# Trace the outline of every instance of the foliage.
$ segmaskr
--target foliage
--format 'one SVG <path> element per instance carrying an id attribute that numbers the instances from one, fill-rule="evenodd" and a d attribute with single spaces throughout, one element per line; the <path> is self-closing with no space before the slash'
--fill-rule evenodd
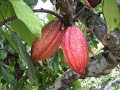
<path id="1" fill-rule="evenodd" d="M 44 90 L 54 83 L 54 81 L 64 73 L 68 68 L 68 66 L 64 63 L 63 59 L 64 59 L 60 47 L 54 55 L 47 60 L 38 62 L 32 62 L 31 58 L 30 57 L 30 50 L 33 39 L 37 36 L 41 35 L 41 30 L 43 26 L 44 25 L 42 24 L 47 22 L 42 20 L 32 11 L 31 5 L 27 5 L 29 4 L 23 1 L 28 1 L 26 0 L 0 0 L 0 23 L 5 20 L 4 19 L 16 16 L 18 17 L 14 20 L 0 27 L 0 90 Z M 101 5 L 97 6 L 94 10 L 95 13 L 101 13 L 101 15 L 104 15 L 104 19 L 106 20 L 107 26 L 109 31 L 112 31 L 115 27 L 120 28 L 120 9 L 114 2 L 117 0 L 109 0 L 111 1 L 104 0 L 104 1 Z M 120 69 L 116 68 L 111 72 L 111 74 L 104 76 L 99 77 L 101 78 L 86 78 L 85 80 L 79 79 L 72 84 L 68 89 L 69 90 L 80 90 L 80 88 L 85 87 L 94 88 L 92 87 L 99 88 L 105 86 L 108 82 L 109 81 L 120 75 L 119 71 Z M 101 45 L 100 43 L 92 33 L 86 33 L 85 30 L 85 25 L 83 25 L 79 20 L 76 24 L 81 26 L 84 33 L 87 37 L 89 52 L 89 57 L 93 56 L 97 53 L 101 52 Z M 46 17 L 48 21 L 49 21 L 55 18 L 51 15 L 47 13 Z M 113 85 L 116 89 L 120 88 L 120 85 L 116 84 L 118 85 Z M 111 12 L 115 14 L 110 14 L 110 13 L 108 9 L 112 10 Z M 50 0 L 52 4 L 56 0 Z M 44 3 L 48 1 L 46 0 L 42 0 Z M 109 8 L 109 7 L 113 7 L 114 8 Z M 118 20 L 118 22 L 115 21 Z M 103 9 L 102 7 L 103 4 Z"/>
<path id="2" fill-rule="evenodd" d="M 115 29 L 113 28 L 120 28 L 120 8 L 118 4 L 117 5 L 115 0 L 109 0 L 111 1 L 105 0 L 104 0 L 103 5 L 103 11 L 106 23 L 107 23 L 108 31 L 109 32 L 113 30 Z M 111 7 L 112 7 L 112 8 L 111 9 Z"/>

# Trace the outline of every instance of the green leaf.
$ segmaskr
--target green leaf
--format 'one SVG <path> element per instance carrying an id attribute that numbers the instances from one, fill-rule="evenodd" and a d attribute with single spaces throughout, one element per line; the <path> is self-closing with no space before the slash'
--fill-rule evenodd
<path id="1" fill-rule="evenodd" d="M 55 17 L 48 13 L 47 15 L 47 19 L 50 21 L 54 19 L 55 19 Z"/>
<path id="2" fill-rule="evenodd" d="M 5 31 L 3 31 L 0 27 L 0 31 L 8 41 L 11 46 L 14 50 L 16 52 L 18 52 L 18 49 L 15 43 L 12 39 L 11 35 L 7 35 L 9 34 L 5 33 Z"/>
<path id="3" fill-rule="evenodd" d="M 28 76 L 29 80 L 32 85 L 36 83 L 37 83 L 36 69 L 34 66 L 32 61 L 28 53 L 27 52 L 25 47 L 22 43 L 22 42 L 18 36 L 14 33 L 13 32 L 13 36 L 18 46 L 20 54 L 22 58 L 25 62 L 28 68 Z"/>
<path id="4" fill-rule="evenodd" d="M 1 50 L 0 53 L 0 59 L 4 59 L 7 55 L 6 51 L 5 50 Z"/>
<path id="5" fill-rule="evenodd" d="M 81 88 L 81 84 L 80 80 L 76 80 L 78 81 L 75 81 L 72 83 L 74 90 L 79 90 Z"/>
<path id="6" fill-rule="evenodd" d="M 0 0 L 0 11 L 2 15 L 0 15 L 0 21 L 3 21 L 4 18 L 14 16 L 15 14 L 12 6 L 10 2 L 8 1 L 10 0 Z"/>
<path id="7" fill-rule="evenodd" d="M 26 84 L 27 80 L 27 76 L 25 76 L 27 75 L 23 76 L 19 79 L 18 84 L 17 90 L 21 90 L 24 85 L 25 82 Z"/>
<path id="8" fill-rule="evenodd" d="M 23 0 L 28 6 L 33 7 L 37 4 L 38 0 Z"/>
<path id="9" fill-rule="evenodd" d="M 6 69 L 2 64 L 1 66 L 0 64 L 1 68 L 2 75 L 6 81 L 11 82 L 14 80 L 14 76 L 12 75 L 8 69 Z"/>
<path id="10" fill-rule="evenodd" d="M 48 60 L 48 64 L 51 69 L 53 73 L 53 76 L 57 74 L 59 69 L 59 62 L 58 53 L 57 52 Z"/>
<path id="11" fill-rule="evenodd" d="M 88 48 L 89 54 L 90 57 L 94 55 L 94 51 L 93 53 L 92 48 L 94 47 L 88 44 Z"/>
<path id="12" fill-rule="evenodd" d="M 107 27 L 109 32 L 114 30 L 116 28 L 120 28 L 120 9 L 117 4 L 116 0 L 104 0 L 103 5 L 103 12 L 105 20 L 107 24 Z"/>
<path id="13" fill-rule="evenodd" d="M 11 3 L 17 16 L 21 21 L 25 23 L 25 24 L 29 29 L 32 33 L 38 36 L 40 34 L 40 30 L 42 26 L 41 22 L 40 24 L 40 19 L 36 16 L 28 5 L 22 0 L 10 0 Z"/>
<path id="14" fill-rule="evenodd" d="M 23 86 L 21 90 L 33 90 L 31 85 L 27 84 Z"/>
<path id="15" fill-rule="evenodd" d="M 35 36 L 26 26 L 23 22 L 18 19 L 14 20 L 11 24 L 11 27 L 13 31 L 14 31 L 26 42 L 31 45 L 33 40 L 35 37 Z"/>
<path id="16" fill-rule="evenodd" d="M 96 46 L 100 43 L 99 42 L 95 40 L 93 40 L 93 45 L 97 50 L 98 46 Z"/>
<path id="17" fill-rule="evenodd" d="M 13 79 L 15 80 L 10 84 L 10 86 L 9 90 L 16 90 L 17 88 L 17 79 Z"/>
<path id="18" fill-rule="evenodd" d="M 58 55 L 60 62 L 59 61 L 61 69 L 63 69 L 63 68 L 67 70 L 67 67 L 65 66 L 67 66 L 65 62 L 64 61 L 64 56 L 61 49 L 58 49 Z"/>

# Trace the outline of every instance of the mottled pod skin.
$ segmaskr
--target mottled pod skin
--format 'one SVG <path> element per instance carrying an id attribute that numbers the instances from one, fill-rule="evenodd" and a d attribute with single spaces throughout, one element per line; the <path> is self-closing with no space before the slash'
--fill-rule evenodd
<path id="1" fill-rule="evenodd" d="M 70 68 L 76 72 L 82 75 L 83 74 L 88 63 L 88 50 L 85 36 L 84 35 L 80 29 L 79 27 L 73 25 L 68 27 L 67 28 L 65 32 L 64 39 L 63 37 L 62 45 L 61 45 L 63 53 L 65 60 L 65 61 Z"/>
<path id="2" fill-rule="evenodd" d="M 47 59 L 48 58 L 56 52 L 60 44 L 61 44 L 64 33 L 64 30 L 62 30 L 63 25 L 62 25 L 60 21 L 56 20 L 54 20 L 50 22 L 43 27 L 42 32 L 42 37 L 40 38 L 35 38 L 35 40 L 33 42 L 31 50 L 31 56 L 32 60 L 36 61 L 43 60 Z"/>

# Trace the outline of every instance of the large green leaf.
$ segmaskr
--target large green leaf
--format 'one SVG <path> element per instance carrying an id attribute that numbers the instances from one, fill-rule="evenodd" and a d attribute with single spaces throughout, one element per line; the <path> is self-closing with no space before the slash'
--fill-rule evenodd
<path id="1" fill-rule="evenodd" d="M 13 8 L 11 4 L 8 0 L 0 0 L 0 14 L 1 12 L 0 17 L 0 21 L 3 21 L 5 19 L 3 18 L 14 16 L 15 14 Z M 2 15 L 1 16 L 1 14 L 2 14 Z"/>
<path id="2" fill-rule="evenodd" d="M 24 41 L 30 44 L 31 44 L 35 36 L 32 32 L 31 34 L 31 32 L 26 26 L 23 22 L 18 19 L 14 20 L 11 24 L 12 30 L 16 32 Z"/>
<path id="3" fill-rule="evenodd" d="M 103 11 L 104 15 L 107 25 L 108 30 L 109 32 L 114 30 L 116 28 L 120 28 L 120 9 L 118 5 L 117 4 L 116 0 L 104 0 L 103 5 Z"/>
<path id="4" fill-rule="evenodd" d="M 13 36 L 18 46 L 20 54 L 22 58 L 25 62 L 28 68 L 28 76 L 29 80 L 32 85 L 36 83 L 37 83 L 36 69 L 34 66 L 32 61 L 28 53 L 27 52 L 25 47 L 22 43 L 22 42 L 18 36 L 14 33 L 13 32 Z"/>
<path id="5" fill-rule="evenodd" d="M 13 7 L 18 18 L 25 23 L 25 24 L 30 30 L 33 34 L 38 35 L 40 34 L 40 30 L 42 25 L 41 24 L 40 19 L 36 16 L 28 5 L 22 0 L 10 0 L 11 3 Z"/>

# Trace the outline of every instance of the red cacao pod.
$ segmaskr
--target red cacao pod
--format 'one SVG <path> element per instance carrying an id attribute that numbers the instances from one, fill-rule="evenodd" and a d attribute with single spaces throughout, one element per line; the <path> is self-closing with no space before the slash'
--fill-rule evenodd
<path id="1" fill-rule="evenodd" d="M 61 44 L 63 53 L 65 60 L 65 61 L 71 69 L 80 74 L 83 74 L 88 62 L 88 50 L 87 46 L 86 39 L 79 27 L 72 25 L 74 26 L 71 26 L 67 27 L 66 31 L 65 32 L 64 39 L 63 37 L 62 46 Z"/>
<path id="2" fill-rule="evenodd" d="M 62 31 L 63 26 L 60 21 L 56 20 L 54 20 L 48 23 L 48 24 L 43 27 L 42 32 L 42 37 L 40 38 L 35 38 L 35 40 L 33 42 L 31 50 L 31 55 L 32 59 L 36 61 L 41 60 L 47 59 L 48 58 L 56 52 L 60 44 L 61 44 L 64 33 L 63 29 Z"/>

